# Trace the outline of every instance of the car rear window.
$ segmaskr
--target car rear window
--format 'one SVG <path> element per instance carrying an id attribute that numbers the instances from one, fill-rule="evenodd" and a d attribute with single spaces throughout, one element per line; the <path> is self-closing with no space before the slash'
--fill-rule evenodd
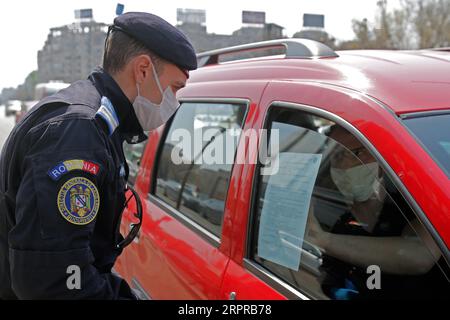
<path id="1" fill-rule="evenodd" d="M 450 113 L 446 114 L 432 115 L 415 115 L 411 117 L 407 117 L 404 122 L 424 147 L 450 179 Z"/>

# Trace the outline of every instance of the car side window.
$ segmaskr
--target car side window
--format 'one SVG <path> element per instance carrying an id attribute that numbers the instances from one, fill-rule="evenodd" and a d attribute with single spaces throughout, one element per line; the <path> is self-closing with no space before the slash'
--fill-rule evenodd
<path id="1" fill-rule="evenodd" d="M 166 136 L 160 153 L 156 176 L 155 195 L 190 219 L 220 238 L 226 199 L 236 148 L 246 111 L 246 106 L 237 104 L 221 103 L 183 103 L 174 117 Z"/>
<path id="2" fill-rule="evenodd" d="M 144 143 L 132 144 L 124 143 L 123 147 L 124 153 L 127 163 L 129 170 L 128 184 L 133 185 L 135 184 L 137 176 L 140 166 L 141 159 L 146 146 L 147 142 L 142 142 Z"/>
<path id="3" fill-rule="evenodd" d="M 275 107 L 269 112 L 268 129 L 278 130 L 279 144 L 278 151 L 270 150 L 273 160 L 278 162 L 278 171 L 270 175 L 262 175 L 258 172 L 254 204 L 251 239 L 248 256 L 252 260 L 309 297 L 321 299 L 386 299 L 449 296 L 448 266 L 436 244 L 375 158 L 363 144 L 347 130 L 331 121 L 294 109 Z"/>

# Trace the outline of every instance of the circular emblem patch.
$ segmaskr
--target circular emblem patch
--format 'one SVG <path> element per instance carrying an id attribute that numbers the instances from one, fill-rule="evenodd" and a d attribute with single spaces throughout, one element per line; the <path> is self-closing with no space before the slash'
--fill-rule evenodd
<path id="1" fill-rule="evenodd" d="M 100 199 L 98 191 L 95 185 L 88 179 L 81 177 L 76 177 L 67 181 L 61 188 L 58 194 L 57 202 L 60 213 L 66 220 L 73 224 L 80 225 L 84 225 L 88 224 L 94 220 L 99 209 L 100 203 Z"/>

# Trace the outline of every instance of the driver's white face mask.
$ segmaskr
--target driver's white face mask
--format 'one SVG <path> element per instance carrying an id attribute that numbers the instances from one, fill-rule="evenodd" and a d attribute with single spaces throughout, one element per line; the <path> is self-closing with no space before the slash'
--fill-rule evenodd
<path id="1" fill-rule="evenodd" d="M 170 85 L 163 91 L 154 67 L 152 67 L 153 75 L 159 90 L 162 96 L 162 100 L 159 105 L 153 103 L 146 98 L 140 95 L 139 83 L 137 86 L 138 95 L 133 104 L 135 113 L 140 124 L 144 131 L 150 131 L 155 129 L 166 123 L 179 107 L 179 103 Z"/>

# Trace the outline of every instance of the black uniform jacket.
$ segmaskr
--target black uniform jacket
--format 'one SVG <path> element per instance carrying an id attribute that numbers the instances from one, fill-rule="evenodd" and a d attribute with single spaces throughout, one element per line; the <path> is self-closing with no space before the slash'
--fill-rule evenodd
<path id="1" fill-rule="evenodd" d="M 123 142 L 138 143 L 146 139 L 130 102 L 113 79 L 100 68 L 94 71 L 87 80 L 77 82 L 53 96 L 46 98 L 36 105 L 13 130 L 3 148 L 0 163 L 0 299 L 134 299 L 126 282 L 110 272 L 121 250 L 116 248 L 116 244 L 123 239 L 119 232 L 121 216 L 125 201 L 125 187 L 128 176 L 128 169 L 123 152 Z"/>

